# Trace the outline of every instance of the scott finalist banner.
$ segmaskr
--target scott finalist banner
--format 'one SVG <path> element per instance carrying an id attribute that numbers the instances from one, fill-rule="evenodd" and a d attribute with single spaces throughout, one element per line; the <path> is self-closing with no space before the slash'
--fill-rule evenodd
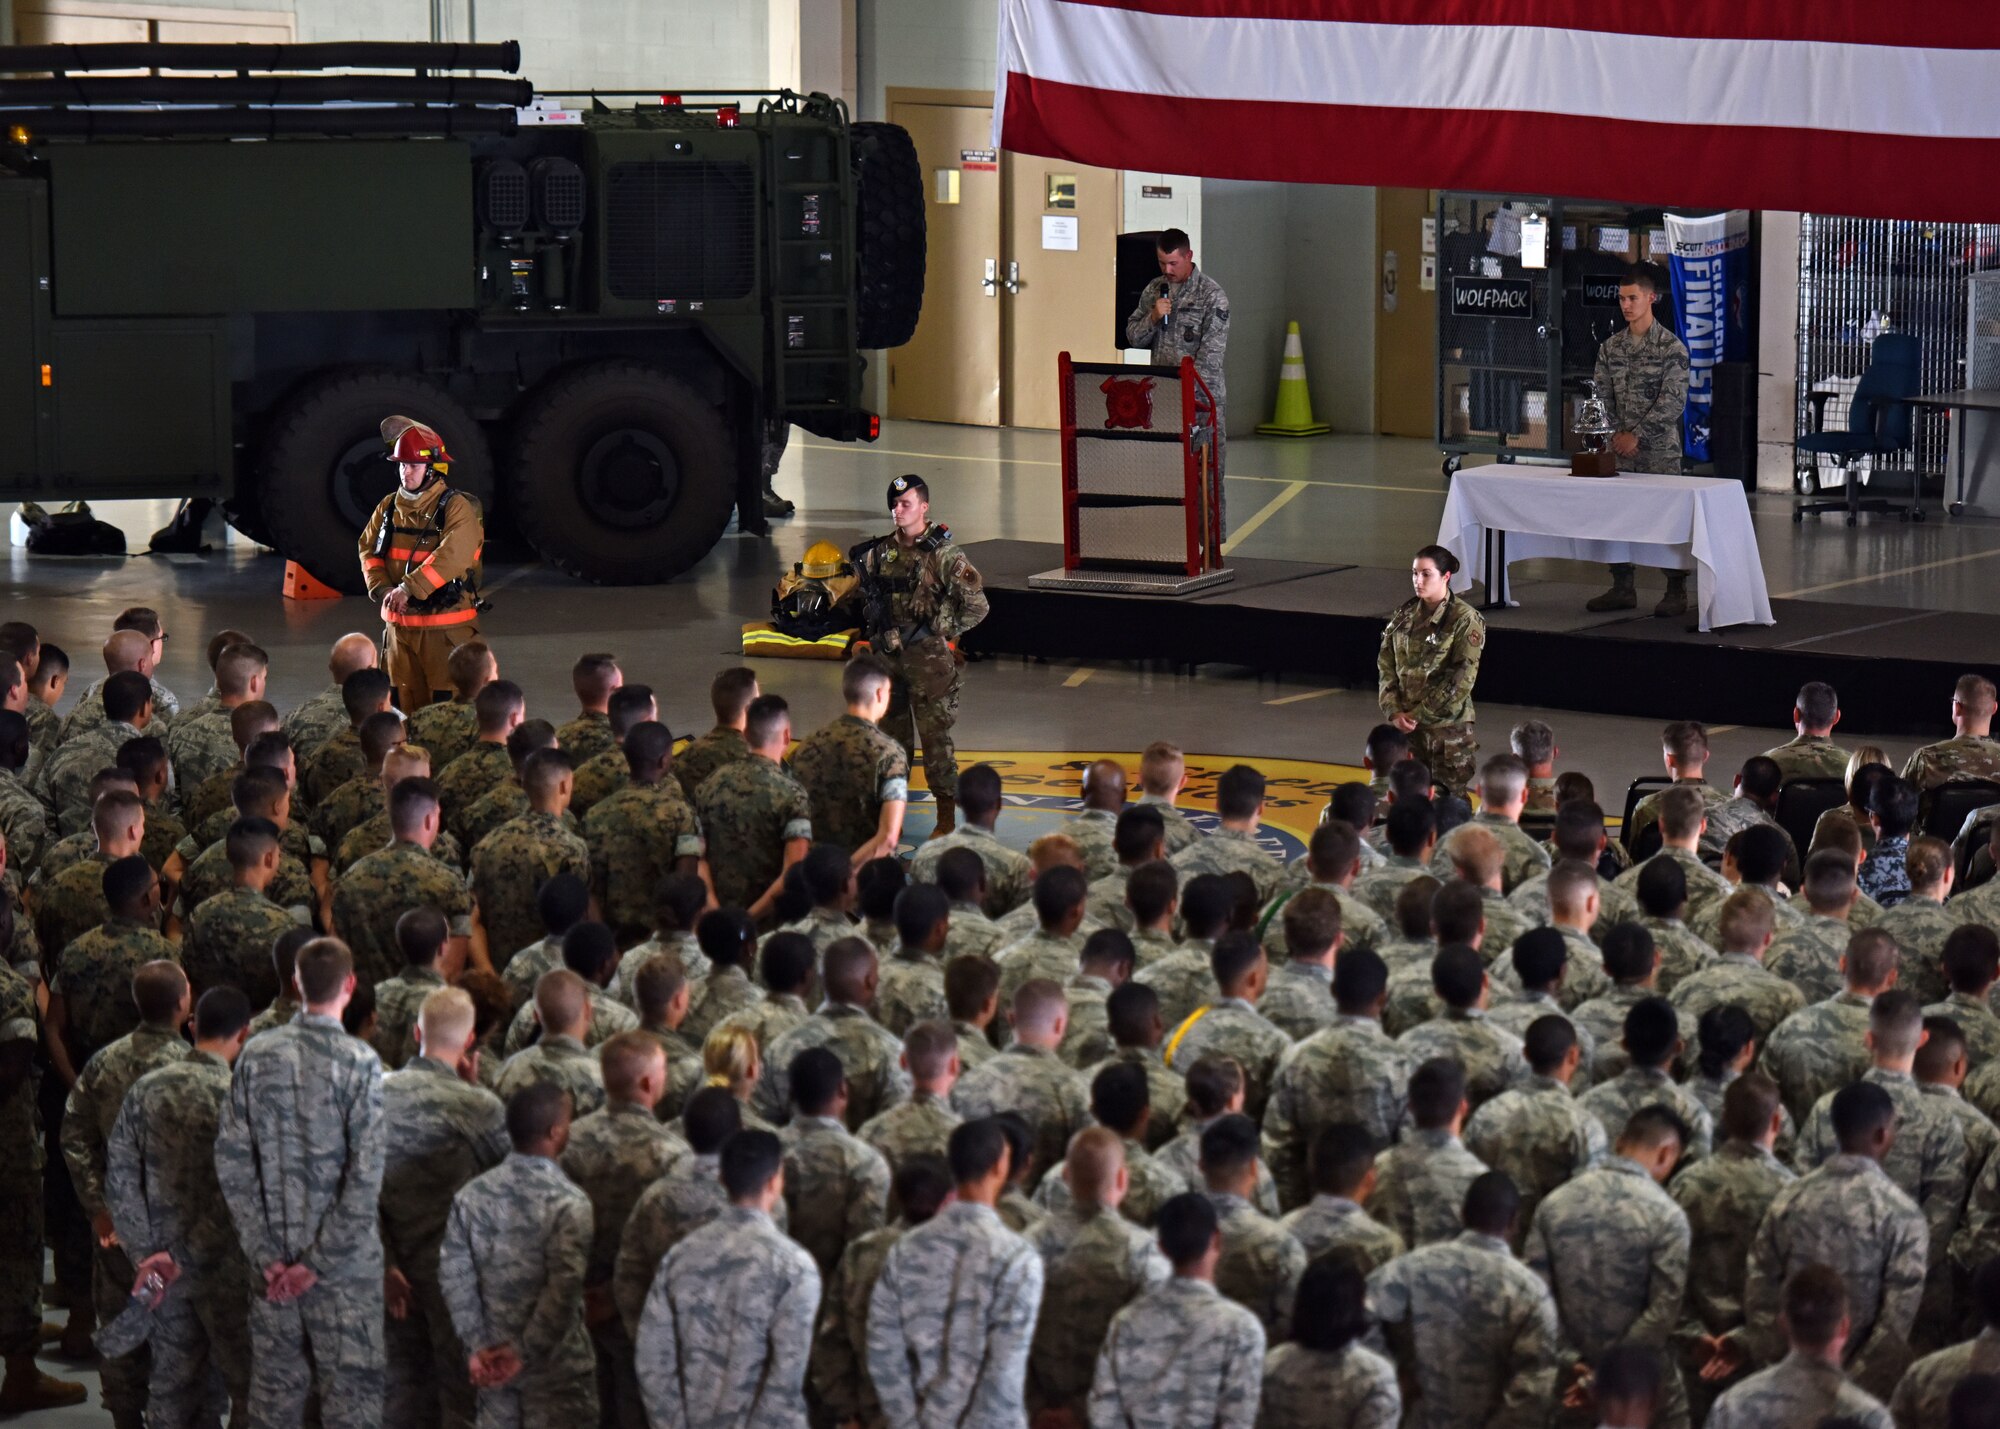
<path id="1" fill-rule="evenodd" d="M 1749 287 L 1749 211 L 1735 210 L 1724 213 L 1690 218 L 1665 215 L 1676 332 L 1689 352 L 1688 400 L 1684 415 L 1684 448 L 1690 459 L 1697 462 L 1709 460 L 1716 364 L 1751 360 L 1748 317 Z"/>

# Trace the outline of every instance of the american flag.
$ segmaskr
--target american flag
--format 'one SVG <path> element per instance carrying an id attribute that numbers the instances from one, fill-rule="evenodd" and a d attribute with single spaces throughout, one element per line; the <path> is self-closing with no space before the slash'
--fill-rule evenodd
<path id="1" fill-rule="evenodd" d="M 995 126 L 1003 148 L 1100 166 L 1232 178 L 1551 194 L 1689 207 L 1780 209 L 1949 221 L 2000 220 L 2000 3 L 1990 0 L 1300 0 L 1001 0 Z"/>

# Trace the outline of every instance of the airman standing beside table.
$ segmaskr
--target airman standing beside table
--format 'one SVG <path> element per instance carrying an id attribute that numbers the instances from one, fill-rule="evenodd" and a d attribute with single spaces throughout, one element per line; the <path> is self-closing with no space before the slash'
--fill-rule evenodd
<path id="1" fill-rule="evenodd" d="M 1467 601 L 1451 592 L 1450 583 L 1460 566 L 1457 557 L 1440 545 L 1421 548 L 1412 561 L 1413 598 L 1395 610 L 1385 630 L 1378 658 L 1378 702 L 1385 718 L 1409 736 L 1412 756 L 1429 766 L 1435 784 L 1457 795 L 1471 782 L 1477 745 L 1471 696 L 1485 642 L 1485 620 Z"/>
<path id="2" fill-rule="evenodd" d="M 1682 468 L 1682 419 L 1687 403 L 1689 359 L 1687 349 L 1670 329 L 1656 321 L 1651 308 L 1660 289 L 1659 271 L 1650 265 L 1638 263 L 1626 271 L 1618 290 L 1619 307 L 1628 325 L 1601 343 L 1595 366 L 1595 384 L 1613 428 L 1611 447 L 1621 472 L 1679 474 Z M 1630 562 L 1611 565 L 1613 588 L 1587 602 L 1586 609 L 1598 612 L 1637 608 L 1635 568 Z M 1668 570 L 1666 593 L 1653 612 L 1663 618 L 1683 615 L 1687 607 L 1687 572 Z"/>

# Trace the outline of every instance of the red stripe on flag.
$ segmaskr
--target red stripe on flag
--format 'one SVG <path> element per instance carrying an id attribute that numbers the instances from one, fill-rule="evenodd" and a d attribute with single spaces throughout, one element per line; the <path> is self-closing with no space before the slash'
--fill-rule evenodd
<path id="1" fill-rule="evenodd" d="M 1942 49 L 2000 49 L 2000 7 L 1987 0 L 1939 0 L 1893 5 L 1842 0 L 1816 5 L 1745 3 L 1741 0 L 1056 0 L 1157 15 L 1256 20 L 1319 21 L 1420 26 L 1538 27 L 1700 39 L 1802 41 Z"/>
<path id="2" fill-rule="evenodd" d="M 1662 124 L 1541 113 L 1444 110 L 1191 99 L 1109 91 L 1008 74 L 1002 143 L 1006 149 L 1103 167 L 1195 173 L 1218 178 L 1515 192 L 1678 207 L 1771 209 L 1948 222 L 2000 222 L 2000 140 L 1955 140 L 1815 130 Z"/>

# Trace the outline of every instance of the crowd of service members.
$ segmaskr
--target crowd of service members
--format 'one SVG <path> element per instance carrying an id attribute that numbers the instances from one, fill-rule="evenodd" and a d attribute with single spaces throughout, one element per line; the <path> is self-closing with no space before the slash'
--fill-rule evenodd
<path id="1" fill-rule="evenodd" d="M 239 631 L 209 643 L 215 688 L 185 708 L 153 675 L 167 632 L 135 608 L 104 642 L 106 673 L 58 714 L 70 662 L 22 623 L 0 624 L 0 830 L 7 840 L 0 1001 L 0 1310 L 7 1412 L 78 1403 L 84 1388 L 42 1373 L 37 1347 L 99 1358 L 104 1406 L 117 1426 L 341 1426 L 1075 1426 L 1974 1426 L 2000 1423 L 2000 1024 L 1989 1002 L 2000 967 L 1999 822 L 1970 814 L 1954 845 L 1919 833 L 1941 789 L 2000 773 L 1991 684 L 1960 681 L 1952 735 L 1892 771 L 1880 749 L 1837 746 L 1834 691 L 1802 689 L 1792 739 L 1713 787 L 1701 725 L 1666 726 L 1667 774 L 1615 843 L 1586 779 L 1556 772 L 1553 731 L 1532 720 L 1479 769 L 1479 808 L 1434 782 L 1390 724 L 1367 733 L 1369 781 L 1338 785 L 1305 857 L 1285 864 L 1259 836 L 1265 781 L 1243 764 L 1218 777 L 1212 816 L 1181 811 L 1186 764 L 1171 744 L 1085 769 L 1076 817 L 1020 854 L 994 835 L 1005 791 L 990 765 L 959 775 L 960 826 L 900 857 L 910 753 L 883 729 L 889 672 L 863 656 L 844 673 L 845 715 L 794 744 L 787 706 L 739 668 L 712 681 L 714 728 L 676 749 L 656 696 L 600 654 L 576 662 L 573 719 L 539 719 L 479 641 L 453 654 L 454 699 L 400 715 L 365 636 L 334 644 L 330 687 L 284 715 L 264 700 L 267 656 Z M 1849 793 L 1800 847 L 1773 817 L 1788 779 L 1839 776 Z M 67 1324 L 40 1324 L 46 1249 Z"/>

